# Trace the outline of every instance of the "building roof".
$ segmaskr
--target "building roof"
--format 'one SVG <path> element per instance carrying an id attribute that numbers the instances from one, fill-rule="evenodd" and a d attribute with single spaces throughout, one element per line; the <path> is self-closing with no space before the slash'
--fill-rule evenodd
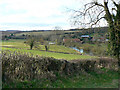
<path id="1" fill-rule="evenodd" d="M 81 37 L 91 37 L 88 35 L 81 35 Z"/>

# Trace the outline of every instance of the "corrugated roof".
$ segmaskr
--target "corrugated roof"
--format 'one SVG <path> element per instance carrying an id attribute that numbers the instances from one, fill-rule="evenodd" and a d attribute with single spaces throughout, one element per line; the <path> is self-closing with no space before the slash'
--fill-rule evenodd
<path id="1" fill-rule="evenodd" d="M 91 37 L 88 35 L 81 35 L 81 37 Z"/>

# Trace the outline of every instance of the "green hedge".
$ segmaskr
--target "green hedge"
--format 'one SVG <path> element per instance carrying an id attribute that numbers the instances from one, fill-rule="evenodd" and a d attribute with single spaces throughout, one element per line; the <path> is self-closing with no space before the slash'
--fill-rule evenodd
<path id="1" fill-rule="evenodd" d="M 6 82 L 14 80 L 29 80 L 38 79 L 38 80 L 42 78 L 52 79 L 56 79 L 56 74 L 58 74 L 58 73 L 62 75 L 62 74 L 69 75 L 76 73 L 88 72 L 93 71 L 98 71 L 98 69 L 106 68 L 111 69 L 118 69 L 117 60 L 108 58 L 100 58 L 96 60 L 74 60 L 70 61 L 64 60 L 60 60 L 48 57 L 33 56 L 32 54 L 23 54 L 19 52 L 13 52 L 15 53 L 8 51 L 2 51 L 2 77 L 4 82 Z"/>

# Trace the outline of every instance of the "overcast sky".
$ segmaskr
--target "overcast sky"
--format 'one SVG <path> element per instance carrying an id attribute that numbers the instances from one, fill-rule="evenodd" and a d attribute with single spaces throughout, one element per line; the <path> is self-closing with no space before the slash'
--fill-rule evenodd
<path id="1" fill-rule="evenodd" d="M 47 29 L 54 29 L 55 26 L 59 26 L 64 29 L 75 28 L 71 26 L 69 22 L 70 15 L 67 13 L 68 9 L 66 8 L 72 9 L 76 9 L 80 7 L 83 3 L 82 0 L 0 0 L 0 30 L 24 30 Z"/>

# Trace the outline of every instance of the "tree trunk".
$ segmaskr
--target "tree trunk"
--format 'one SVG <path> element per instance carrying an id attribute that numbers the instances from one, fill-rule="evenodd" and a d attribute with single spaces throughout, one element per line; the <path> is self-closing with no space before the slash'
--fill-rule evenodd
<path id="1" fill-rule="evenodd" d="M 33 44 L 31 43 L 30 48 L 32 51 L 33 45 Z"/>
<path id="2" fill-rule="evenodd" d="M 48 48 L 46 44 L 45 47 L 46 51 L 48 51 Z"/>

